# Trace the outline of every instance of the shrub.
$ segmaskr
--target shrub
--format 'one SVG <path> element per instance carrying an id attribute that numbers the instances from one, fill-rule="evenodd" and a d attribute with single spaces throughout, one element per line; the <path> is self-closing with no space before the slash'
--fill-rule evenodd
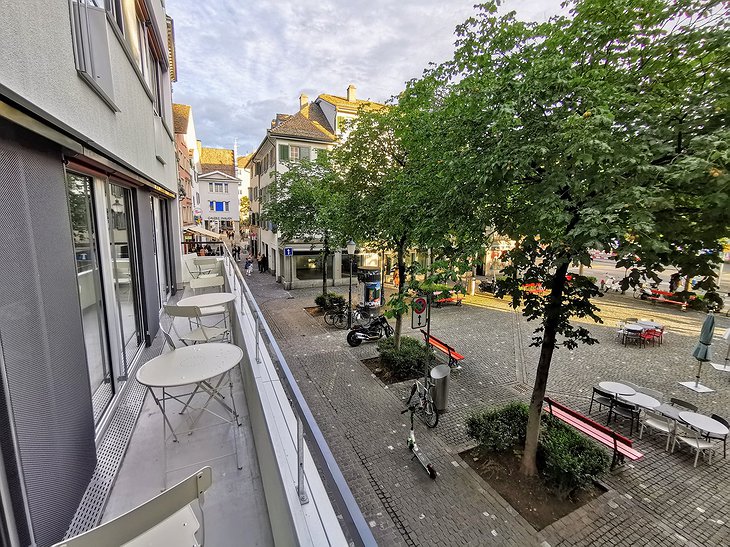
<path id="1" fill-rule="evenodd" d="M 610 464 L 610 459 L 605 450 L 596 443 L 585 437 L 570 427 L 549 416 L 545 416 L 540 438 L 538 452 L 538 465 L 546 485 L 554 489 L 560 498 L 565 499 L 577 490 L 588 486 L 594 478 L 604 473 Z"/>
<path id="2" fill-rule="evenodd" d="M 400 339 L 401 345 L 400 350 L 396 351 L 393 337 L 381 339 L 378 343 L 378 350 L 380 353 L 382 366 L 388 371 L 394 380 L 404 380 L 418 376 L 418 374 L 423 372 L 426 363 L 429 356 L 429 351 L 427 347 L 415 339 L 404 336 Z"/>
<path id="3" fill-rule="evenodd" d="M 718 293 L 714 291 L 710 291 L 704 295 L 703 300 L 705 303 L 708 310 L 717 311 L 721 310 L 724 306 L 724 302 L 722 298 Z"/>
<path id="4" fill-rule="evenodd" d="M 507 451 L 518 445 L 524 445 L 528 418 L 528 405 L 517 402 L 513 402 L 502 407 L 471 415 L 466 422 L 466 431 L 468 436 L 476 440 L 481 446 L 490 451 L 499 452 Z"/>
<path id="5" fill-rule="evenodd" d="M 338 307 L 344 307 L 346 301 L 344 296 L 333 293 L 328 293 L 326 294 L 320 295 L 315 298 L 315 304 L 321 308 L 326 310 Z"/>

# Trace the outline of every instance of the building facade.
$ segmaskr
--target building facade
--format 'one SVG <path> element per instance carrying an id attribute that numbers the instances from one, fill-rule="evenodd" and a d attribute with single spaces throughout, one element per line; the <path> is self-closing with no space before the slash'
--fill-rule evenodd
<path id="1" fill-rule="evenodd" d="M 197 179 L 200 169 L 200 162 L 193 118 L 192 109 L 189 105 L 173 104 L 173 116 L 178 178 L 178 188 L 181 225 L 186 226 L 194 224 L 193 209 L 194 188 L 197 188 Z"/>
<path id="2" fill-rule="evenodd" d="M 201 214 L 204 227 L 209 230 L 216 232 L 226 230 L 239 231 L 239 204 L 238 197 L 240 181 L 237 177 L 237 166 L 234 160 L 234 150 L 202 147 L 201 152 L 201 174 L 198 178 Z"/>
<path id="3" fill-rule="evenodd" d="M 288 162 L 316 159 L 318 151 L 332 148 L 338 141 L 346 137 L 348 120 L 355 119 L 360 108 L 373 109 L 383 108 L 382 104 L 357 99 L 355 85 L 349 85 L 345 97 L 321 93 L 313 103 L 305 94 L 300 96 L 299 110 L 295 115 L 277 114 L 261 143 L 249 163 L 251 178 L 249 193 L 251 204 L 252 245 L 255 252 L 267 257 L 269 271 L 287 288 L 318 286 L 322 284 L 321 244 L 315 241 L 281 241 L 274 224 L 266 219 L 263 212 L 269 186 L 275 180 L 275 174 L 286 172 Z M 335 285 L 347 283 L 349 272 L 349 263 L 340 250 L 328 257 L 327 272 L 329 283 Z M 285 253 L 287 248 L 291 248 L 291 254 Z"/>
<path id="4" fill-rule="evenodd" d="M 0 399 L 0 544 L 47 546 L 63 538 L 96 465 L 96 441 L 135 370 L 140 353 L 158 331 L 161 305 L 177 287 L 180 255 L 176 168 L 171 99 L 174 58 L 172 23 L 160 2 L 33 1 L 7 4 L 0 19 L 0 174 Z"/>

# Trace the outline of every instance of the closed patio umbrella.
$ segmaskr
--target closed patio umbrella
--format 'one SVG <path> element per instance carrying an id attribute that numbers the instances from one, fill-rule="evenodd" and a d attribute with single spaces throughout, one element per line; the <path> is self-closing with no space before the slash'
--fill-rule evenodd
<path id="1" fill-rule="evenodd" d="M 708 314 L 706 317 L 701 330 L 699 340 L 692 354 L 698 361 L 698 370 L 695 382 L 679 382 L 684 386 L 699 392 L 712 392 L 713 390 L 699 383 L 702 366 L 703 362 L 711 361 L 711 348 L 712 338 L 714 333 L 715 319 L 714 315 Z"/>

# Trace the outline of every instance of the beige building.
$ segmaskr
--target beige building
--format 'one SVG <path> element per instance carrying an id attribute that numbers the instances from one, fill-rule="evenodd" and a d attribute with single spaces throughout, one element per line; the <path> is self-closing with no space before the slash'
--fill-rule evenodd
<path id="1" fill-rule="evenodd" d="M 269 271 L 287 288 L 318 286 L 322 278 L 322 266 L 319 259 L 320 245 L 309 241 L 293 241 L 285 242 L 280 239 L 274 224 L 264 218 L 262 214 L 262 203 L 266 198 L 268 187 L 274 179 L 275 173 L 285 172 L 287 162 L 316 159 L 318 151 L 331 148 L 341 139 L 346 137 L 347 120 L 354 119 L 361 108 L 370 109 L 384 108 L 382 104 L 356 98 L 356 89 L 354 85 L 349 85 L 344 96 L 321 94 L 312 103 L 305 94 L 300 95 L 298 112 L 292 115 L 278 113 L 247 167 L 252 175 L 248 194 L 251 201 L 252 251 L 267 256 Z M 329 282 L 333 285 L 347 282 L 349 263 L 342 265 L 342 252 L 337 252 L 330 256 L 327 268 Z M 291 255 L 285 255 L 285 248 L 291 248 Z"/>

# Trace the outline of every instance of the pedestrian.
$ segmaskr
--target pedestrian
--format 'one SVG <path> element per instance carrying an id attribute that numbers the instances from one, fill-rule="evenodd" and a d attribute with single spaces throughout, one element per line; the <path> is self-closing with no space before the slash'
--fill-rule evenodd
<path id="1" fill-rule="evenodd" d="M 263 268 L 262 255 L 260 252 L 256 257 L 256 260 L 258 267 L 259 274 L 263 272 Z"/>
<path id="2" fill-rule="evenodd" d="M 263 266 L 262 270 L 264 273 L 268 271 L 268 258 L 265 254 L 262 258 Z"/>
<path id="3" fill-rule="evenodd" d="M 246 259 L 245 263 L 245 267 L 246 275 L 250 277 L 252 270 L 252 261 L 250 256 Z"/>

